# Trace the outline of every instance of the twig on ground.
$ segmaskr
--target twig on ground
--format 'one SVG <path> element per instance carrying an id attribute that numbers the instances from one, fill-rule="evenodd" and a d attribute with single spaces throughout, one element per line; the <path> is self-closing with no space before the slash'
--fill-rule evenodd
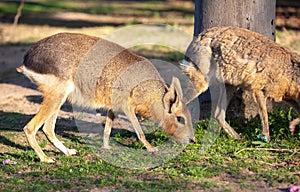
<path id="1" fill-rule="evenodd" d="M 264 164 L 266 164 L 273 167 L 282 167 L 286 166 L 286 163 L 284 162 L 280 164 L 281 163 L 271 163 L 264 161 L 259 160 L 258 162 Z"/>
<path id="2" fill-rule="evenodd" d="M 24 0 L 20 0 L 20 4 L 18 8 L 17 13 L 14 18 L 13 26 L 16 26 L 18 23 L 19 17 L 21 16 L 21 12 L 24 5 Z"/>
<path id="3" fill-rule="evenodd" d="M 284 152 L 288 152 L 293 153 L 292 155 L 299 153 L 299 149 L 283 149 L 267 148 L 245 148 L 240 150 L 236 152 L 235 151 L 235 155 L 240 153 L 244 151 L 254 150 L 255 151 L 271 151 Z"/>

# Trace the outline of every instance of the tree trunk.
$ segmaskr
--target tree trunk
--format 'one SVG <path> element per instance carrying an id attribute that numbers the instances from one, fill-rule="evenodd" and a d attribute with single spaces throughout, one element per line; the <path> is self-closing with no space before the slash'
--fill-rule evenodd
<path id="1" fill-rule="evenodd" d="M 276 0 L 211 0 L 195 0 L 195 22 L 194 35 L 197 36 L 201 32 L 206 29 L 216 26 L 235 26 L 245 28 L 262 34 L 275 41 L 275 22 Z"/>
<path id="2" fill-rule="evenodd" d="M 195 0 L 195 13 L 194 36 L 196 37 L 200 33 L 206 29 L 217 26 L 235 26 L 245 28 L 259 33 L 273 40 L 275 40 L 276 35 L 275 26 L 276 0 L 205 0 Z M 257 109 L 252 97 L 249 93 L 245 92 L 244 93 L 240 92 L 233 97 L 230 103 L 228 110 L 233 117 L 240 115 L 249 118 L 257 115 Z M 201 107 L 200 118 L 208 117 L 207 115 L 207 111 L 210 106 L 209 99 L 210 101 L 210 96 L 209 91 L 199 96 Z M 272 109 L 272 104 L 268 102 L 268 108 Z"/>

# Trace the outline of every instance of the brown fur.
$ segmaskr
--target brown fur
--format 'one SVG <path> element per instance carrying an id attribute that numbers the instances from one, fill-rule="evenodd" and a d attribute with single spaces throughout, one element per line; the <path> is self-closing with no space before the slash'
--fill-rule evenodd
<path id="1" fill-rule="evenodd" d="M 178 79 L 174 77 L 170 88 L 165 84 L 155 67 L 146 58 L 141 57 L 122 47 L 116 44 L 106 40 L 81 34 L 65 33 L 60 33 L 41 40 L 32 47 L 28 51 L 24 57 L 24 65 L 18 68 L 17 71 L 21 72 L 37 84 L 43 95 L 44 99 L 40 110 L 24 128 L 25 133 L 32 148 L 35 150 L 41 161 L 49 162 L 53 162 L 54 159 L 47 157 L 39 146 L 35 138 L 36 131 L 44 124 L 43 130 L 49 140 L 61 151 L 67 155 L 76 154 L 76 150 L 66 148 L 56 137 L 54 132 L 56 117 L 61 106 L 67 99 L 71 102 L 81 106 L 92 108 L 107 108 L 108 114 L 104 130 L 103 145 L 104 148 L 109 148 L 109 137 L 111 130 L 114 117 L 114 111 L 120 111 L 124 112 L 132 123 L 139 139 L 149 151 L 153 151 L 157 150 L 146 139 L 143 133 L 135 113 L 138 113 L 156 121 L 162 125 L 162 128 L 176 140 L 183 143 L 187 143 L 195 138 L 190 114 L 183 100 L 181 87 Z M 179 116 L 185 119 L 185 124 L 179 122 L 177 118 Z"/>
<path id="2" fill-rule="evenodd" d="M 266 101 L 268 99 L 278 102 L 284 100 L 293 106 L 297 112 L 299 117 L 290 123 L 290 129 L 293 133 L 296 125 L 300 123 L 300 108 L 296 100 L 299 100 L 300 94 L 300 58 L 298 54 L 291 52 L 265 37 L 257 33 L 245 29 L 234 27 L 215 27 L 205 31 L 192 41 L 186 53 L 187 61 L 188 59 L 190 64 L 183 66 L 184 71 L 188 74 L 198 90 L 199 95 L 209 86 L 214 86 L 218 83 L 230 85 L 236 87 L 241 88 L 252 93 L 254 101 L 257 103 L 263 126 L 263 133 L 270 141 Z M 227 103 L 223 104 L 224 98 L 221 93 L 218 97 L 218 103 L 214 110 L 215 116 L 225 131 L 239 140 L 240 137 L 230 126 L 225 120 L 225 112 Z M 218 94 L 217 91 L 212 94 Z"/>

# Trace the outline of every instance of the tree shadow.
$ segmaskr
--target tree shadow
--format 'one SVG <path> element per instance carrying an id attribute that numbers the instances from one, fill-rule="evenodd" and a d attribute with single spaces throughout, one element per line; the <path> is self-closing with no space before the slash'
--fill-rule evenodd
<path id="1" fill-rule="evenodd" d="M 40 95 L 29 95 L 25 96 L 28 101 L 36 104 L 41 104 L 43 100 L 43 97 Z M 71 103 L 67 102 L 66 102 L 62 105 L 61 109 L 62 111 L 67 112 L 73 112 L 72 105 Z M 101 115 L 106 113 L 103 112 L 103 114 L 101 110 Z M 100 109 L 99 112 L 100 114 Z"/>
<path id="2" fill-rule="evenodd" d="M 156 6 L 152 7 L 150 5 L 145 8 L 145 6 L 139 6 L 141 3 L 154 2 L 145 0 L 141 1 L 121 1 L 115 1 L 95 4 L 91 5 L 81 6 L 77 5 L 75 1 L 71 7 L 69 0 L 66 4 L 58 1 L 48 1 L 42 2 L 30 1 L 26 1 L 22 11 L 22 15 L 19 19 L 19 23 L 31 25 L 44 25 L 46 24 L 50 26 L 73 28 L 104 26 L 111 26 L 115 27 L 129 23 L 141 23 L 141 21 L 137 21 L 137 17 L 143 19 L 148 16 L 155 17 L 157 13 L 162 14 L 163 17 L 168 17 L 168 15 L 181 15 L 183 18 L 188 15 L 193 15 L 193 11 L 185 8 L 179 8 L 171 6 L 167 8 L 160 8 Z M 0 16 L 1 23 L 12 23 L 16 14 L 4 9 L 3 13 Z M 58 17 L 57 14 L 62 13 L 67 13 L 86 14 L 84 18 L 80 19 L 72 18 L 71 14 L 67 19 L 63 17 Z M 16 7 L 19 5 L 19 1 L 3 1 L 9 4 Z M 101 16 L 110 16 L 110 19 L 101 18 Z M 113 18 L 126 18 L 126 17 L 131 19 L 123 19 L 121 20 Z M 132 6 L 121 7 L 124 5 L 133 4 Z M 92 19 L 89 17 L 99 17 L 96 19 Z M 156 1 L 159 2 L 166 3 L 163 1 Z M 95 1 L 87 1 L 91 3 Z M 138 6 L 133 6 L 138 3 Z"/>
<path id="3" fill-rule="evenodd" d="M 23 150 L 27 150 L 29 148 L 22 145 L 18 144 L 11 140 L 1 135 L 0 136 L 0 143 L 5 145 L 8 146 L 19 149 Z"/>
<path id="4" fill-rule="evenodd" d="M 85 140 L 83 139 L 85 135 L 94 134 L 96 133 L 103 137 L 104 125 L 102 124 L 96 123 L 83 120 L 63 118 L 58 118 L 55 125 L 55 134 L 56 134 L 64 138 L 68 138 L 72 142 L 82 144 L 86 144 Z M 8 136 L 14 133 L 19 134 L 23 131 L 23 127 L 31 120 L 34 115 L 28 115 L 12 112 L 8 112 L 0 111 L 0 130 L 3 134 L 0 135 L 0 144 L 1 144 L 22 150 L 27 150 L 28 147 L 17 143 L 9 138 L 5 136 L 5 132 L 9 132 Z M 112 127 L 111 137 L 113 137 L 121 132 L 128 132 L 127 134 L 131 133 L 131 135 L 136 137 L 135 133 L 133 133 L 127 130 L 123 130 L 117 127 Z M 103 110 L 99 110 L 98 113 L 107 113 Z M 77 128 L 81 126 L 87 126 L 83 128 Z M 41 131 L 41 128 L 38 130 Z"/>
<path id="5" fill-rule="evenodd" d="M 7 137 L 3 136 L 6 132 L 14 132 L 18 134 L 23 131 L 23 127 L 30 121 L 33 116 L 34 115 L 28 115 L 12 112 L 8 112 L 0 111 L 0 129 L 3 134 L 3 135 L 0 135 L 0 143 L 5 145 L 19 149 L 24 150 L 28 149 L 28 148 L 22 145 L 18 144 Z M 78 132 L 73 119 L 59 118 L 57 120 L 55 133 L 63 137 L 65 137 L 69 138 L 74 141 L 78 141 L 78 140 L 72 132 Z"/>
<path id="6" fill-rule="evenodd" d="M 87 27 L 91 27 L 110 26 L 115 27 L 120 26 L 126 24 L 123 22 L 114 21 L 102 22 L 82 20 L 67 20 L 53 17 L 53 14 L 49 13 L 28 13 L 27 15 L 23 14 L 21 18 L 20 16 L 19 23 L 23 24 L 32 25 L 46 25 L 54 27 L 78 28 Z M 14 18 L 14 14 L 8 14 L 0 18 L 1 22 L 6 23 L 12 23 L 12 22 Z"/>

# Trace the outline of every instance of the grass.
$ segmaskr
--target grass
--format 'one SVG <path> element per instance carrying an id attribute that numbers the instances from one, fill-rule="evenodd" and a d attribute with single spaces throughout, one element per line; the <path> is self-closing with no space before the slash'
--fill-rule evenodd
<path id="1" fill-rule="evenodd" d="M 257 189 L 252 182 L 265 182 L 275 187 L 283 183 L 290 185 L 299 185 L 300 159 L 300 134 L 299 129 L 294 136 L 289 134 L 286 123 L 291 119 L 289 114 L 279 110 L 269 116 L 272 140 L 269 144 L 257 141 L 257 127 L 260 127 L 260 121 L 255 118 L 247 124 L 237 125 L 232 120 L 232 125 L 247 139 L 242 142 L 236 141 L 222 133 L 205 153 L 201 152 L 202 139 L 206 134 L 208 120 L 201 120 L 195 129 L 198 142 L 189 145 L 175 157 L 159 166 L 149 169 L 138 169 L 120 168 L 104 160 L 96 154 L 94 150 L 90 148 L 80 136 L 76 136 L 76 130 L 70 131 L 75 134 L 71 137 L 59 135 L 67 146 L 76 148 L 80 154 L 69 158 L 53 150 L 46 150 L 48 155 L 56 157 L 58 161 L 53 164 L 48 164 L 39 162 L 33 150 L 27 147 L 27 143 L 13 144 L 17 138 L 24 137 L 21 132 L 12 129 L 9 127 L 19 127 L 24 120 L 20 114 L 3 113 L 0 117 L 0 129 L 6 130 L 0 132 L 1 137 L 10 142 L 9 150 L 0 152 L 0 159 L 10 159 L 17 162 L 17 165 L 0 165 L 0 191 L 37 191 L 73 190 L 104 189 L 134 191 L 144 190 L 149 191 L 161 190 L 165 191 L 176 190 L 211 190 L 220 188 L 224 190 L 238 189 L 245 190 Z M 125 142 L 129 148 L 140 149 L 142 145 L 134 139 L 130 142 L 127 138 L 135 138 L 135 134 L 128 132 L 120 132 L 111 139 L 120 142 Z M 161 131 L 156 131 L 147 136 L 152 144 L 162 144 L 166 139 L 166 135 Z M 232 183 L 222 183 L 222 176 L 230 177 Z M 63 127 L 67 125 L 58 125 L 58 132 L 66 128 L 71 130 L 75 127 Z M 44 139 L 41 143 L 42 147 L 51 145 Z"/>
<path id="2" fill-rule="evenodd" d="M 173 62 L 177 64 L 178 64 L 178 61 L 181 61 L 184 57 L 184 53 L 181 52 L 170 48 L 166 46 L 162 45 L 140 45 L 132 48 L 132 50 L 140 55 L 141 55 L 150 59 L 156 59 L 168 62 Z"/>
<path id="3" fill-rule="evenodd" d="M 24 7 L 22 10 L 23 13 L 42 12 L 55 12 L 66 11 L 81 12 L 97 14 L 107 14 L 112 13 L 115 8 L 108 6 L 97 6 L 99 7 L 91 6 L 87 6 L 83 5 L 85 4 L 68 1 L 56 1 L 58 0 L 45 1 L 39 0 L 41 1 L 29 2 L 25 2 Z M 3 15 L 4 14 L 11 14 L 16 13 L 19 3 L 17 2 L 9 2 L 3 3 L 5 2 L 1 3 L 0 4 L 0 9 Z M 122 9 L 120 7 L 118 10 Z"/>
<path id="4" fill-rule="evenodd" d="M 192 11 L 183 7 L 178 6 L 174 6 L 170 7 L 163 1 L 147 1 L 130 3 L 126 2 L 119 1 L 118 3 L 112 3 L 108 1 L 102 1 L 101 3 L 94 1 L 90 0 L 83 2 L 77 1 L 73 1 L 47 0 L 37 0 L 39 1 L 25 2 L 24 7 L 21 11 L 25 14 L 36 13 L 51 13 L 67 11 L 72 12 L 79 12 L 91 14 L 111 15 L 122 16 L 129 16 L 127 15 L 136 16 L 151 17 L 155 17 L 159 18 L 162 12 L 169 13 L 174 12 L 179 13 L 183 13 L 187 19 L 192 19 L 193 15 Z M 8 2 L 10 1 L 0 3 L 0 15 L 15 14 L 17 11 L 19 4 L 17 1 Z"/>

